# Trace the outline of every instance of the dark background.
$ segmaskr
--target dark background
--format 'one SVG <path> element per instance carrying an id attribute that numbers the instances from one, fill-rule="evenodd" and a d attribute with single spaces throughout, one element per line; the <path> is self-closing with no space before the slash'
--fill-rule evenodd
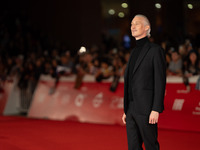
<path id="1" fill-rule="evenodd" d="M 10 18 L 18 16 L 27 21 L 31 24 L 32 28 L 39 30 L 48 35 L 51 39 L 55 41 L 57 40 L 62 42 L 66 45 L 67 49 L 73 50 L 77 50 L 83 45 L 87 47 L 94 45 L 101 45 L 102 40 L 102 36 L 110 36 L 119 43 L 122 42 L 123 36 L 127 33 L 130 37 L 130 23 L 135 14 L 143 14 L 147 16 L 151 22 L 152 30 L 151 34 L 155 41 L 155 42 L 159 43 L 166 39 L 172 39 L 177 45 L 188 36 L 194 38 L 200 35 L 200 4 L 199 0 L 123 0 L 62 0 L 50 0 L 46 1 L 30 0 L 7 0 L 1 2 L 0 8 L 1 14 L 7 14 Z M 115 9 L 116 15 L 111 16 L 107 13 L 109 8 Z M 121 10 L 125 12 L 125 18 L 118 18 L 117 13 Z M 121 7 L 121 2 L 126 2 L 130 5 L 124 11 Z M 157 9 L 155 6 L 156 1 L 162 5 L 161 9 Z M 189 9 L 186 5 L 189 3 L 193 4 L 193 9 Z M 12 25 L 11 21 L 10 25 Z"/>

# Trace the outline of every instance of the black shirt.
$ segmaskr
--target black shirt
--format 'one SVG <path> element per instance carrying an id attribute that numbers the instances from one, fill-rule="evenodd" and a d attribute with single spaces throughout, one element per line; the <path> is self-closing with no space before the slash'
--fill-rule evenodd
<path id="1" fill-rule="evenodd" d="M 136 46 L 132 51 L 130 55 L 130 59 L 129 57 L 130 61 L 128 67 L 128 90 L 129 100 L 133 100 L 132 93 L 132 89 L 131 91 L 132 87 L 132 84 L 129 83 L 131 83 L 131 79 L 134 67 L 139 56 L 140 52 L 145 44 L 148 40 L 148 37 L 145 37 L 136 41 Z"/>

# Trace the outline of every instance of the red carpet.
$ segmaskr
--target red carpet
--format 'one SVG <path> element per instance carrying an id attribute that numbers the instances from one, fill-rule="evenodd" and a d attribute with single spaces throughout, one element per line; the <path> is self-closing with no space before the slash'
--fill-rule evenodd
<path id="1" fill-rule="evenodd" d="M 0 116 L 0 150 L 127 150 L 126 130 L 125 127 L 117 125 L 101 125 L 81 123 L 76 122 L 60 121 L 40 120 L 30 119 L 19 117 L 6 117 Z M 199 132 L 194 132 L 176 131 L 159 129 L 159 139 L 161 146 L 161 150 L 200 150 L 199 144 L 200 134 Z"/>

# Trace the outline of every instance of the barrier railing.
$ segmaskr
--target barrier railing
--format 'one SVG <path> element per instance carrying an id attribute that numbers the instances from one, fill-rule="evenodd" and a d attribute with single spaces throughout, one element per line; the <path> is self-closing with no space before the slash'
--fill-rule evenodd
<path id="1" fill-rule="evenodd" d="M 110 79 L 101 83 L 93 82 L 95 81 L 94 77 L 86 76 L 82 85 L 80 89 L 74 89 L 74 81 L 75 77 L 73 76 L 66 78 L 61 78 L 54 93 L 50 93 L 49 91 L 54 84 L 54 80 L 49 77 L 45 76 L 41 76 L 41 79 L 35 92 L 33 100 L 28 116 L 36 118 L 45 118 L 57 120 L 62 120 L 71 119 L 76 120 L 82 122 L 87 122 L 107 124 L 122 124 L 121 117 L 123 113 L 123 79 L 121 79 L 119 84 L 115 92 L 111 92 L 109 89 L 111 84 L 112 79 Z M 191 88 L 190 92 L 187 91 L 185 86 L 182 81 L 182 78 L 176 77 L 168 77 L 167 82 L 165 100 L 165 110 L 163 114 L 161 114 L 159 125 L 160 128 L 167 128 L 200 131 L 200 98 L 200 91 L 195 90 L 195 83 L 199 77 L 197 75 L 196 77 L 190 78 Z"/>

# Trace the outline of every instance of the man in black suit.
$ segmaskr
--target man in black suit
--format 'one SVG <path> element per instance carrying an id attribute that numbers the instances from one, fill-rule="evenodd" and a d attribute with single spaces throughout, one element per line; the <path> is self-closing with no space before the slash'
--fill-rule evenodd
<path id="1" fill-rule="evenodd" d="M 125 71 L 124 80 L 124 113 L 122 119 L 126 127 L 127 131 L 128 147 L 129 150 L 142 150 L 142 145 L 144 141 L 144 143 L 146 150 L 159 150 L 159 144 L 157 138 L 157 126 L 159 115 L 164 109 L 164 99 L 166 80 L 166 71 L 165 54 L 163 49 L 159 46 L 150 42 L 147 37 L 150 36 L 150 24 L 148 19 L 143 15 L 136 15 L 133 19 L 131 23 L 131 29 L 132 35 L 136 40 L 136 47 L 132 51 Z"/>

